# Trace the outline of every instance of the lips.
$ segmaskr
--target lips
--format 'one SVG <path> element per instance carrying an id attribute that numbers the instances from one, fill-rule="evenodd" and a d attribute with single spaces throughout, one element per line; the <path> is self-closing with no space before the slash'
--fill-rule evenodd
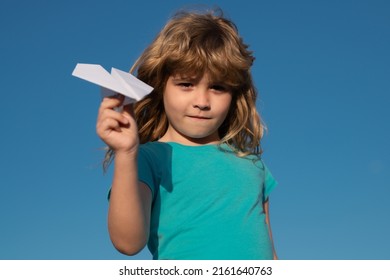
<path id="1" fill-rule="evenodd" d="M 211 119 L 210 117 L 200 116 L 188 116 L 189 118 L 202 120 L 206 120 Z"/>

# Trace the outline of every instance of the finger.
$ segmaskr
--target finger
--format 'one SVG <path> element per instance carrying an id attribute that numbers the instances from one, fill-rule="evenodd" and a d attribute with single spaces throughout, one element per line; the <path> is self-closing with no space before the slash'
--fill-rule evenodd
<path id="1" fill-rule="evenodd" d="M 105 120 L 101 122 L 98 124 L 96 129 L 99 136 L 103 137 L 111 133 L 113 130 L 119 132 L 121 131 L 121 127 L 119 122 L 113 119 L 105 119 Z"/>
<path id="2" fill-rule="evenodd" d="M 118 112 L 112 109 L 106 109 L 102 111 L 101 111 L 99 115 L 98 116 L 98 122 L 101 122 L 105 120 L 106 119 L 113 119 L 118 122 L 124 125 L 126 125 L 130 122 L 129 121 L 121 112 Z"/>
<path id="3" fill-rule="evenodd" d="M 120 107 L 122 104 L 124 100 L 124 96 L 119 94 L 114 96 L 108 97 L 104 97 L 101 103 L 100 108 L 100 109 L 104 110 L 105 109 L 113 109 L 116 107 Z"/>
<path id="4" fill-rule="evenodd" d="M 104 99 L 116 99 L 122 101 L 126 98 L 125 97 L 123 94 L 117 93 L 118 94 L 114 94 L 110 96 L 106 96 L 102 98 Z"/>

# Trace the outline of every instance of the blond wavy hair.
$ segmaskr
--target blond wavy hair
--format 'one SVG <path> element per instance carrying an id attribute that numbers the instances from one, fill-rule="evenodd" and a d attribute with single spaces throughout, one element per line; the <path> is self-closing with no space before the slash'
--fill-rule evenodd
<path id="1" fill-rule="evenodd" d="M 225 120 L 219 129 L 220 142 L 229 145 L 239 157 L 254 154 L 259 156 L 262 152 L 260 142 L 263 135 L 264 126 L 256 109 L 257 92 L 253 84 L 250 69 L 254 60 L 252 53 L 239 35 L 236 25 L 231 21 L 224 17 L 221 10 L 215 10 L 204 12 L 179 12 L 172 17 L 149 46 L 145 50 L 132 67 L 130 72 L 136 73 L 137 77 L 154 88 L 153 92 L 134 105 L 135 116 L 139 131 L 140 143 L 156 141 L 164 135 L 168 127 L 168 122 L 163 103 L 163 94 L 167 80 L 171 76 L 177 74 L 193 75 L 199 78 L 207 72 L 212 80 L 225 83 L 232 91 L 232 100 L 229 112 Z M 106 155 L 105 163 L 109 162 L 113 155 L 113 151 L 109 150 Z"/>

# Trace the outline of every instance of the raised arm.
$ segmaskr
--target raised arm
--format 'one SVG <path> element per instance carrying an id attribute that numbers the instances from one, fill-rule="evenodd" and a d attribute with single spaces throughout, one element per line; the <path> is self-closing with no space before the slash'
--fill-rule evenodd
<path id="1" fill-rule="evenodd" d="M 139 252 L 146 245 L 149 235 L 151 199 L 151 190 L 144 184 L 139 182 L 138 178 L 137 159 L 138 149 L 139 143 L 137 126 L 134 119 L 131 106 L 125 106 L 122 112 L 118 112 L 113 109 L 119 107 L 123 101 L 123 97 L 116 98 L 104 98 L 99 109 L 97 124 L 96 129 L 98 134 L 105 143 L 115 151 L 113 180 L 111 190 L 110 201 L 108 215 L 108 226 L 110 237 L 117 250 L 124 254 L 133 255 Z"/>

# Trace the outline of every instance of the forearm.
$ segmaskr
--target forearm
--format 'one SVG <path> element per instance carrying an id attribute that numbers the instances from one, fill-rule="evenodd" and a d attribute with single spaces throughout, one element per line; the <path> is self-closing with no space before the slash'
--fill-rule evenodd
<path id="1" fill-rule="evenodd" d="M 275 248 L 273 240 L 272 231 L 269 224 L 268 225 L 269 233 L 271 242 L 272 244 L 273 254 L 273 258 L 274 260 L 278 260 L 278 258 Z"/>
<path id="2" fill-rule="evenodd" d="M 269 200 L 267 200 L 267 201 L 263 203 L 263 208 L 265 212 L 266 216 L 265 219 L 267 226 L 270 240 L 272 245 L 273 255 L 273 259 L 276 260 L 278 259 L 275 248 L 273 238 L 270 221 L 269 208 Z"/>
<path id="3" fill-rule="evenodd" d="M 131 255 L 136 253 L 144 247 L 148 239 L 150 218 L 150 191 L 139 183 L 138 179 L 137 160 L 136 155 L 118 153 L 115 157 L 114 162 L 114 170 L 108 215 L 108 226 L 111 239 L 115 247 L 120 251 L 125 254 Z"/>

